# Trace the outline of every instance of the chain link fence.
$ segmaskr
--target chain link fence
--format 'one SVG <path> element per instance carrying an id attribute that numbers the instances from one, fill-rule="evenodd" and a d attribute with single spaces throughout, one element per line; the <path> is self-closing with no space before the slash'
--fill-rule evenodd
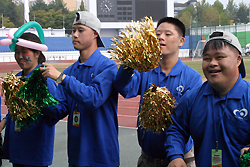
<path id="1" fill-rule="evenodd" d="M 231 32 L 238 38 L 244 53 L 246 45 L 249 43 L 250 43 L 250 24 L 237 24 L 235 25 L 219 26 L 215 26 L 205 27 L 207 26 L 199 27 L 197 26 L 196 28 L 195 26 L 186 29 L 186 38 L 188 38 L 189 53 L 189 57 L 201 57 L 201 52 L 204 46 L 205 40 L 207 39 L 208 35 L 214 31 L 227 31 Z"/>

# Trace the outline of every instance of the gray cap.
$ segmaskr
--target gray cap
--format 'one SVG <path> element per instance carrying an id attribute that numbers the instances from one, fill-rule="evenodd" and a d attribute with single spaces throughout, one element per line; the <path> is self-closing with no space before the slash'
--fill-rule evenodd
<path id="1" fill-rule="evenodd" d="M 97 43 L 98 47 L 105 47 L 105 46 L 100 36 L 101 23 L 99 19 L 94 15 L 93 14 L 86 11 L 79 11 L 77 12 L 76 13 L 76 18 L 74 20 L 73 25 L 77 24 L 81 24 L 86 26 L 98 32 Z"/>
<path id="2" fill-rule="evenodd" d="M 242 50 L 241 46 L 237 37 L 230 32 L 224 31 L 215 31 L 209 35 L 206 41 L 205 45 L 210 41 L 218 39 L 223 40 L 233 46 L 238 50 L 241 55 L 242 55 Z M 241 63 L 239 67 L 239 71 L 241 74 L 242 78 L 244 78 L 246 74 L 244 65 L 243 58 L 242 59 Z"/>

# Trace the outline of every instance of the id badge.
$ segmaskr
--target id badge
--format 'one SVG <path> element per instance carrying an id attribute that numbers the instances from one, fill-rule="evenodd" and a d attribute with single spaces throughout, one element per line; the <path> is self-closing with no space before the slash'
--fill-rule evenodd
<path id="1" fill-rule="evenodd" d="M 217 149 L 212 149 L 212 167 L 222 167 L 222 150 L 219 149 L 215 150 Z"/>
<path id="2" fill-rule="evenodd" d="M 18 125 L 16 121 L 15 122 L 15 127 L 14 131 L 16 132 L 20 132 L 21 130 L 21 129 Z"/>
<path id="3" fill-rule="evenodd" d="M 79 127 L 80 121 L 80 112 L 74 111 L 73 114 L 73 126 Z"/>

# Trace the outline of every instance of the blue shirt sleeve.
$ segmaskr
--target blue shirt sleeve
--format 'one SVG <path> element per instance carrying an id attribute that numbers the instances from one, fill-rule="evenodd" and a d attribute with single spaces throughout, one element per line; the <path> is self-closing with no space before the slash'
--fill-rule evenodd
<path id="1" fill-rule="evenodd" d="M 60 86 L 62 90 L 63 89 L 62 86 L 58 85 L 58 87 L 54 90 L 53 86 L 48 88 L 55 91 L 55 92 L 52 91 L 51 93 L 56 99 L 60 101 L 60 104 L 59 104 L 55 106 L 51 106 L 43 107 L 41 110 L 42 113 L 46 115 L 55 119 L 59 119 L 58 120 L 62 119 L 68 115 L 68 111 L 66 99 L 65 95 L 63 94 L 63 90 L 60 91 Z"/>
<path id="2" fill-rule="evenodd" d="M 55 97 L 56 93 L 57 86 L 54 80 L 53 80 L 49 78 L 48 77 L 46 81 L 47 83 L 48 89 L 51 95 Z M 46 114 L 46 112 L 43 112 L 43 109 L 42 112 L 43 113 L 45 113 L 43 117 L 45 121 L 46 124 L 51 127 L 55 125 L 59 120 L 58 118 L 52 117 L 51 116 Z"/>
<path id="3" fill-rule="evenodd" d="M 189 94 L 194 91 L 192 91 L 185 93 L 185 94 L 181 99 L 179 103 L 175 109 L 173 115 L 172 113 L 172 117 L 174 124 L 170 125 L 166 132 L 167 138 L 165 145 L 166 147 L 167 157 L 171 162 L 173 159 L 180 158 L 184 158 L 185 145 L 187 141 L 188 141 L 190 137 L 189 124 L 188 125 L 190 116 L 189 112 L 190 98 Z"/>
<path id="4" fill-rule="evenodd" d="M 136 97 L 139 93 L 140 95 L 140 89 L 141 77 L 139 72 L 129 67 L 122 65 L 121 65 L 116 76 L 116 78 L 114 84 L 115 87 L 118 92 L 125 98 L 129 98 Z"/>
<path id="5" fill-rule="evenodd" d="M 53 108 L 49 107 L 43 108 L 43 112 L 53 117 L 62 119 L 67 115 L 72 108 L 68 108 L 73 106 L 67 103 L 71 100 L 75 101 L 83 106 L 86 110 L 93 111 L 97 109 L 104 104 L 113 92 L 114 90 L 114 82 L 117 71 L 117 66 L 115 62 L 111 61 L 107 62 L 100 67 L 100 66 L 95 70 L 99 70 L 97 74 L 90 80 L 85 81 L 86 83 L 83 82 L 85 76 L 76 73 L 70 68 L 66 69 L 63 74 L 67 74 L 62 83 L 58 85 L 57 90 L 56 97 L 61 103 Z M 80 79 L 76 77 L 84 77 Z M 79 67 L 82 68 L 84 67 Z"/>
<path id="6" fill-rule="evenodd" d="M 113 90 L 113 84 L 117 71 L 117 66 L 115 62 L 114 63 L 110 63 L 105 66 L 92 80 L 87 86 L 85 83 L 79 81 L 76 77 L 67 75 L 66 73 L 66 76 L 61 84 L 60 88 L 63 87 L 63 91 L 65 91 L 68 95 L 79 103 L 80 103 L 90 110 L 93 110 L 99 108 L 109 97 Z"/>

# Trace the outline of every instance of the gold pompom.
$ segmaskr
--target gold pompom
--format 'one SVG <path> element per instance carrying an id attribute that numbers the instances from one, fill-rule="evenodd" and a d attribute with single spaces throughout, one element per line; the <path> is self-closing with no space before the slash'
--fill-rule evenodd
<path id="1" fill-rule="evenodd" d="M 2 85 L 2 97 L 4 93 L 5 97 L 5 103 L 7 107 L 11 106 L 13 102 L 13 98 L 15 98 L 15 95 L 18 90 L 22 87 L 23 84 L 24 86 L 24 82 L 20 80 L 20 78 L 16 76 L 12 73 L 8 73 L 6 78 L 3 80 Z"/>
<path id="2" fill-rule="evenodd" d="M 25 83 L 20 79 L 21 78 L 16 76 L 12 73 L 8 73 L 7 76 L 8 77 L 4 79 L 2 83 L 2 95 L 4 94 L 5 99 L 4 99 L 6 107 L 7 106 L 9 114 L 11 118 L 15 123 L 16 120 L 18 124 L 19 123 L 22 122 L 28 118 L 32 117 L 32 115 L 36 113 L 39 109 L 36 105 L 36 102 L 32 101 L 28 101 L 21 97 L 16 94 Z"/>
<path id="3" fill-rule="evenodd" d="M 129 24 L 123 31 L 119 31 L 119 35 L 112 39 L 111 38 L 112 44 L 108 52 L 111 53 L 111 57 L 120 61 L 125 65 L 134 69 L 140 72 L 147 72 L 157 67 L 160 60 L 161 51 L 159 42 L 156 35 L 153 23 L 152 17 L 146 17 L 140 21 L 136 22 L 132 21 L 132 24 Z"/>
<path id="4" fill-rule="evenodd" d="M 164 131 L 168 128 L 169 124 L 172 123 L 171 114 L 176 106 L 176 100 L 175 98 L 169 90 L 165 87 L 158 87 L 154 84 L 152 84 L 152 85 L 144 95 L 140 113 L 138 114 L 139 120 L 139 127 L 141 127 L 144 129 L 155 132 L 156 133 L 160 133 Z"/>

